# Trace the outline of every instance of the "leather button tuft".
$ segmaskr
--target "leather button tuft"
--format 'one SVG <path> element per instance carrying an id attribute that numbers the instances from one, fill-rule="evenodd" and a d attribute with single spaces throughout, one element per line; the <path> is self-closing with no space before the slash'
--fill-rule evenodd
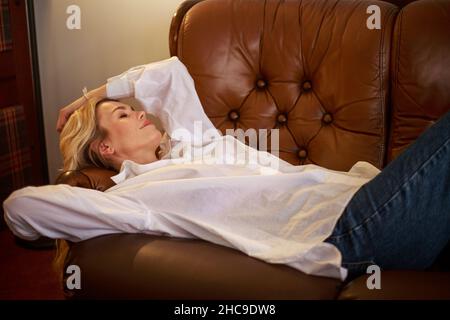
<path id="1" fill-rule="evenodd" d="M 329 113 L 325 113 L 322 119 L 324 123 L 329 124 L 333 121 L 332 115 Z"/>
<path id="2" fill-rule="evenodd" d="M 302 86 L 304 91 L 308 91 L 311 90 L 312 86 L 310 81 L 305 81 Z"/>
<path id="3" fill-rule="evenodd" d="M 264 88 L 266 85 L 266 81 L 262 79 L 258 79 L 260 80 L 257 80 L 256 85 L 258 88 Z"/>
<path id="4" fill-rule="evenodd" d="M 287 118 L 285 114 L 279 114 L 277 118 L 277 121 L 281 124 L 285 124 L 287 122 Z"/>
<path id="5" fill-rule="evenodd" d="M 298 151 L 298 157 L 302 159 L 303 159 L 307 157 L 307 151 L 304 149 L 302 149 Z"/>
<path id="6" fill-rule="evenodd" d="M 229 116 L 228 114 L 230 120 L 235 121 L 238 119 L 239 119 L 239 113 L 237 111 L 233 110 L 229 112 Z"/>

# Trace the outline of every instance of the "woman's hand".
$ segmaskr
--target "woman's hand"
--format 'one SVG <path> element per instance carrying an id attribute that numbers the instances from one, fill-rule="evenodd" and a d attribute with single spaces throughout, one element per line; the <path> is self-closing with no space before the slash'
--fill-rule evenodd
<path id="1" fill-rule="evenodd" d="M 96 89 L 92 90 L 86 94 L 87 98 L 83 96 L 66 106 L 61 109 L 60 110 L 56 126 L 56 128 L 59 133 L 63 130 L 64 126 L 71 115 L 74 112 L 85 104 L 88 103 L 88 99 L 95 97 L 101 98 L 106 98 L 106 84 Z"/>
<path id="2" fill-rule="evenodd" d="M 57 130 L 60 134 L 65 124 L 69 118 L 71 114 L 79 108 L 85 103 L 88 101 L 85 97 L 82 97 L 68 105 L 60 109 L 56 127 Z"/>

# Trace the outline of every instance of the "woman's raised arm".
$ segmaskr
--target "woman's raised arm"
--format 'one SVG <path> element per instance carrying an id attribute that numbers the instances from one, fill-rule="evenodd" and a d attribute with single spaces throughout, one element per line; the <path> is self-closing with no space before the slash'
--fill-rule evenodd
<path id="1" fill-rule="evenodd" d="M 93 90 L 89 91 L 86 95 L 81 97 L 75 101 L 61 109 L 59 115 L 56 128 L 58 132 L 61 132 L 65 124 L 72 113 L 88 102 L 88 100 L 95 97 L 100 99 L 107 98 L 120 99 L 134 96 L 134 82 L 139 79 L 140 76 L 146 65 L 141 65 L 129 69 L 121 74 L 107 79 L 107 83 Z"/>
<path id="2" fill-rule="evenodd" d="M 189 73 L 187 68 L 175 55 L 171 58 L 151 63 L 145 66 L 136 80 L 130 83 L 134 88 L 134 95 L 141 103 L 146 111 L 158 117 L 169 135 L 178 140 L 187 140 L 194 144 L 204 144 L 210 140 L 222 136 L 208 117 L 205 112 L 196 91 L 194 80 Z"/>
<path id="3" fill-rule="evenodd" d="M 167 59 L 133 67 L 119 75 L 108 78 L 106 84 L 88 93 L 88 98 L 93 97 L 119 99 L 129 97 L 134 97 L 140 101 L 145 111 L 152 114 L 160 119 L 165 130 L 173 138 L 184 140 L 184 133 L 188 133 L 187 138 L 196 144 L 205 142 L 203 135 L 207 132 L 208 140 L 222 135 L 215 127 L 206 114 L 196 92 L 194 81 L 186 67 L 177 57 L 173 56 Z M 71 104 L 61 109 L 57 125 L 57 130 L 61 131 L 71 114 L 87 102 L 86 97 L 82 97 Z"/>

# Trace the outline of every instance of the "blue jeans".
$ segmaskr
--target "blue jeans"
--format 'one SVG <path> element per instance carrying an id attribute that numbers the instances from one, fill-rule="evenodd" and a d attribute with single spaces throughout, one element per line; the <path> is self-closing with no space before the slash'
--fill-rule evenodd
<path id="1" fill-rule="evenodd" d="M 431 266 L 440 253 L 450 241 L 450 111 L 428 129 L 398 157 L 390 163 L 375 177 L 359 189 L 348 204 L 330 236 L 325 241 L 334 244 L 340 251 L 343 258 L 343 266 L 349 270 L 347 281 L 365 273 L 369 265 L 376 264 L 382 269 L 398 269 L 423 270 Z"/>

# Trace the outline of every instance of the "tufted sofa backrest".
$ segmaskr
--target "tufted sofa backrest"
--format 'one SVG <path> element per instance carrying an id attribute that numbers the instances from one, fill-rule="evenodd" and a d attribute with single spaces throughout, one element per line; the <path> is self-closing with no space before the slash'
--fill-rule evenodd
<path id="1" fill-rule="evenodd" d="M 260 0 L 206 0 L 191 2 L 192 6 L 171 32 L 171 54 L 179 57 L 187 67 L 195 82 L 197 91 L 206 112 L 218 129 L 225 133 L 227 129 L 279 129 L 279 155 L 283 159 L 297 165 L 311 163 L 332 169 L 348 171 L 359 160 L 367 161 L 380 168 L 384 165 L 387 138 L 389 71 L 391 44 L 390 40 L 398 8 L 392 4 L 380 1 L 298 0 L 292 1 Z M 377 4 L 381 10 L 381 29 L 368 29 L 366 22 L 369 16 L 366 12 L 368 5 Z"/>
<path id="2" fill-rule="evenodd" d="M 365 160 L 380 168 L 394 159 L 412 142 L 450 108 L 450 0 L 392 0 L 388 2 L 349 0 L 188 0 L 181 3 L 172 20 L 169 35 L 170 53 L 179 57 L 187 67 L 193 78 L 204 109 L 213 122 L 223 133 L 233 128 L 279 129 L 280 145 L 279 156 L 295 165 L 313 163 L 332 169 L 347 171 L 356 161 Z M 103 169 L 86 169 L 81 171 L 63 173 L 56 182 L 103 190 L 114 184 L 109 177 L 116 173 Z M 366 24 L 368 16 L 367 7 L 374 4 L 379 5 L 381 17 L 381 29 L 367 29 Z M 267 141 L 270 149 L 270 136 Z"/>

